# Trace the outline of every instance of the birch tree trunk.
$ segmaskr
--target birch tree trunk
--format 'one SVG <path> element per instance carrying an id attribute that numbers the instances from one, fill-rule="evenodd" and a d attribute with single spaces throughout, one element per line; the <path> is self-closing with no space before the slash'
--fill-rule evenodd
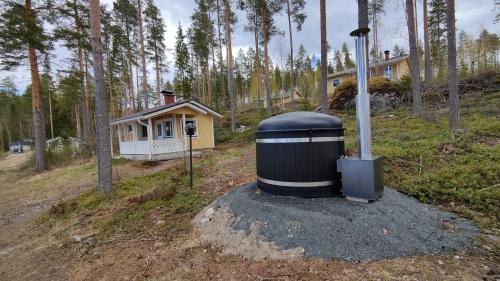
<path id="1" fill-rule="evenodd" d="M 146 60 L 144 42 L 143 22 L 142 9 L 142 2 L 141 0 L 137 0 L 138 10 L 139 33 L 140 53 L 141 57 L 142 71 L 143 76 L 142 77 L 142 92 L 144 99 L 144 104 L 146 109 L 150 108 L 149 107 L 148 85 L 147 78 Z"/>
<path id="2" fill-rule="evenodd" d="M 111 153 L 111 148 L 109 124 L 109 111 L 105 88 L 103 61 L 102 53 L 101 32 L 100 0 L 90 0 L 90 19 L 92 52 L 93 56 L 95 102 L 95 114 L 96 132 L 98 179 L 97 190 L 109 196 L 112 194 L 112 176 Z"/>
<path id="3" fill-rule="evenodd" d="M 424 66 L 425 74 L 424 78 L 426 83 L 430 83 L 431 82 L 433 77 L 431 60 L 430 41 L 429 29 L 428 8 L 428 4 L 427 0 L 423 0 L 423 18 L 424 24 L 423 29 L 424 27 Z"/>
<path id="4" fill-rule="evenodd" d="M 320 0 L 320 23 L 321 45 L 321 84 L 320 88 L 321 92 L 321 112 L 327 115 L 329 111 L 328 108 L 328 104 L 327 81 L 327 60 L 328 46 L 326 24 L 326 0 Z"/>
<path id="5" fill-rule="evenodd" d="M 226 36 L 227 52 L 228 81 L 230 94 L 231 104 L 231 127 L 234 132 L 236 128 L 236 99 L 234 86 L 233 71 L 233 62 L 231 36 L 231 28 L 230 23 L 231 19 L 230 17 L 231 13 L 230 11 L 229 0 L 224 0 L 225 27 Z"/>
<path id="6" fill-rule="evenodd" d="M 45 170 L 45 158 L 46 142 L 45 119 L 43 109 L 43 101 L 41 95 L 41 86 L 36 52 L 35 47 L 29 44 L 28 55 L 32 86 L 32 111 L 33 125 L 35 136 L 34 135 L 35 143 L 35 170 L 38 172 Z M 25 0 L 25 4 L 24 8 L 25 18 L 27 22 L 34 22 L 34 17 L 31 2 L 31 0 Z"/>
<path id="7" fill-rule="evenodd" d="M 411 66 L 410 70 L 411 74 L 411 87 L 413 103 L 413 115 L 419 116 L 423 114 L 421 96 L 420 71 L 418 57 L 417 41 L 416 43 L 414 12 L 413 0 L 406 0 L 407 20 L 408 32 L 409 36 L 410 56 Z"/>
<path id="8" fill-rule="evenodd" d="M 460 127 L 459 120 L 459 100 L 458 89 L 457 74 L 456 51 L 456 40 L 455 17 L 455 0 L 448 0 L 447 11 L 447 30 L 448 52 L 448 79 L 449 101 L 450 112 L 449 123 L 449 127 L 452 129 L 456 129 Z"/>

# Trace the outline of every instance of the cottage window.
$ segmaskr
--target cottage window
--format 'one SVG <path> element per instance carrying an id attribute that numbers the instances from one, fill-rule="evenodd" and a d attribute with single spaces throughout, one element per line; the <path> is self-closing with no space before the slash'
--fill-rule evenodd
<path id="1" fill-rule="evenodd" d="M 332 81 L 333 87 L 336 87 L 340 85 L 341 80 L 339 79 L 335 79 Z"/>
<path id="2" fill-rule="evenodd" d="M 128 134 L 132 134 L 133 130 L 133 129 L 132 125 L 128 125 Z"/>
<path id="3" fill-rule="evenodd" d="M 147 126 L 142 125 L 141 130 L 141 136 L 142 138 L 146 138 L 148 137 Z"/>
<path id="4" fill-rule="evenodd" d="M 157 124 L 157 136 L 160 137 L 164 134 L 161 133 L 163 133 L 162 128 L 162 124 Z"/>
<path id="5" fill-rule="evenodd" d="M 390 80 L 392 80 L 392 68 L 391 66 L 387 66 L 384 71 L 384 77 Z"/>
<path id="6" fill-rule="evenodd" d="M 170 119 L 169 121 L 164 122 L 165 134 L 164 138 L 172 138 L 174 136 L 173 133 L 174 132 L 173 127 L 173 123 Z"/>

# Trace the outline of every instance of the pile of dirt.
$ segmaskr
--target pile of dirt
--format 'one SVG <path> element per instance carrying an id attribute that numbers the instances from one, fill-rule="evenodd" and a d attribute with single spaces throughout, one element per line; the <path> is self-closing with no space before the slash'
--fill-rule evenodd
<path id="1" fill-rule="evenodd" d="M 376 112 L 382 112 L 390 110 L 396 107 L 404 102 L 407 90 L 402 84 L 393 82 L 382 77 L 376 77 L 369 80 L 370 105 L 372 110 Z M 355 98 L 357 94 L 357 85 L 355 79 L 349 79 L 342 82 L 336 89 L 329 101 L 330 109 L 336 110 L 351 109 L 355 108 Z"/>
<path id="2" fill-rule="evenodd" d="M 327 259 L 356 260 L 376 260 L 426 254 L 441 254 L 467 251 L 476 252 L 480 251 L 478 238 L 479 229 L 468 221 L 453 214 L 419 202 L 392 189 L 386 188 L 384 194 L 378 201 L 368 204 L 350 202 L 340 197 L 304 199 L 292 197 L 274 196 L 261 192 L 254 183 L 242 186 L 224 195 L 201 212 L 193 221 L 202 241 L 220 247 L 224 254 L 238 254 L 247 258 L 260 259 L 294 259 L 302 256 Z"/>

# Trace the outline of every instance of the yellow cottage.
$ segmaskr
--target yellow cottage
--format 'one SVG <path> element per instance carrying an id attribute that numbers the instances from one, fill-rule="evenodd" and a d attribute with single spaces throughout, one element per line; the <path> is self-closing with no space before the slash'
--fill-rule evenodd
<path id="1" fill-rule="evenodd" d="M 162 91 L 164 98 L 163 105 L 158 107 L 112 120 L 110 124 L 117 127 L 119 140 L 120 157 L 133 160 L 164 160 L 178 158 L 184 156 L 184 152 L 189 149 L 189 136 L 186 135 L 184 128 L 186 124 L 191 123 L 195 126 L 195 133 L 192 139 L 192 144 L 193 150 L 197 150 L 214 148 L 215 144 L 214 139 L 214 117 L 222 117 L 222 115 L 208 107 L 192 99 L 177 101 L 172 91 Z"/>

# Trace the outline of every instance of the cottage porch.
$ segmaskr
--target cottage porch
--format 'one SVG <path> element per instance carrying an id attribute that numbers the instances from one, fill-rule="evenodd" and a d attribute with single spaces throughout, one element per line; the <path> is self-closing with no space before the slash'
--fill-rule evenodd
<path id="1" fill-rule="evenodd" d="M 189 138 L 186 134 L 184 128 L 184 124 L 191 122 L 196 126 L 197 120 L 193 115 L 183 114 L 168 114 L 153 118 L 148 118 L 144 120 L 137 119 L 133 121 L 117 124 L 117 128 L 119 137 L 119 145 L 120 157 L 133 160 L 165 160 L 183 157 L 185 153 L 189 148 Z M 196 151 L 192 154 L 197 155 L 202 154 Z"/>

